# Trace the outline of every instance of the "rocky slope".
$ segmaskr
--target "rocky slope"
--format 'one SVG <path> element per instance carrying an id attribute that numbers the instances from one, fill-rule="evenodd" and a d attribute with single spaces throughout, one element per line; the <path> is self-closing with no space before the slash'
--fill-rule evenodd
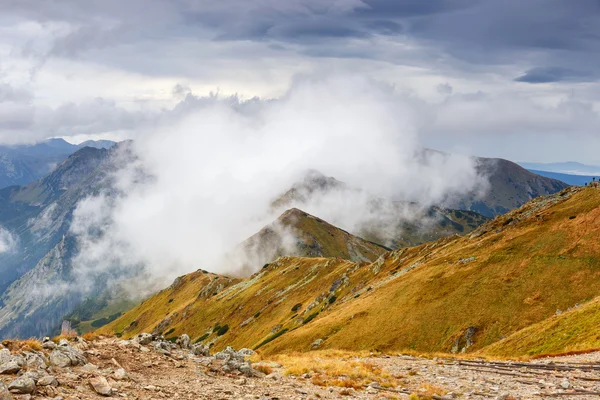
<path id="1" fill-rule="evenodd" d="M 14 251 L 0 253 L 0 337 L 15 336 L 41 336 L 50 332 L 51 327 L 58 326 L 63 315 L 71 310 L 80 300 L 72 291 L 60 290 L 70 283 L 71 257 L 75 252 L 75 241 L 70 232 L 73 212 L 81 199 L 111 189 L 111 172 L 116 166 L 114 159 L 121 152 L 126 150 L 126 143 L 108 150 L 86 147 L 71 155 L 47 176 L 26 186 L 10 187 L 0 190 L 0 226 L 14 234 L 17 245 Z"/>
<path id="2" fill-rule="evenodd" d="M 473 360 L 448 357 L 430 358 L 401 355 L 337 353 L 317 351 L 307 355 L 263 357 L 248 349 L 235 350 L 231 348 L 212 353 L 202 346 L 191 345 L 186 334 L 181 336 L 176 344 L 145 334 L 130 340 L 100 337 L 89 340 L 78 338 L 25 342 L 5 341 L 6 347 L 0 347 L 0 399 L 97 399 L 102 397 L 143 399 L 168 398 L 195 399 L 348 399 L 398 398 L 447 400 L 461 398 L 521 399 L 554 397 L 587 399 L 596 397 L 600 388 L 595 377 L 599 354 L 547 359 L 534 362 L 512 362 Z"/>
<path id="3" fill-rule="evenodd" d="M 171 337 L 186 332 L 195 340 L 221 348 L 226 344 L 238 347 L 260 348 L 266 354 L 310 350 L 315 344 L 322 348 L 357 350 L 471 351 L 481 349 L 521 329 L 550 317 L 558 309 L 564 310 L 597 296 L 600 291 L 600 276 L 594 272 L 600 265 L 600 230 L 597 221 L 600 203 L 600 190 L 588 188 L 570 188 L 556 195 L 535 199 L 519 209 L 490 221 L 468 236 L 444 238 L 432 243 L 386 253 L 373 263 L 363 263 L 327 258 L 282 257 L 248 279 L 236 280 L 197 272 L 183 277 L 174 284 L 101 330 L 128 338 L 142 331 L 168 332 Z"/>

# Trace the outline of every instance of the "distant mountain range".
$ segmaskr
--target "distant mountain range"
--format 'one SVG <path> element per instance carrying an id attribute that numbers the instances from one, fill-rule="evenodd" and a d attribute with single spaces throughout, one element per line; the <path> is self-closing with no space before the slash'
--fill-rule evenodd
<path id="1" fill-rule="evenodd" d="M 584 186 L 590 182 L 595 178 L 597 180 L 600 178 L 596 176 L 580 175 L 573 175 L 555 172 L 542 171 L 536 170 L 529 170 L 529 171 L 538 175 L 562 181 L 570 185 L 577 186 Z"/>
<path id="2" fill-rule="evenodd" d="M 104 143 L 94 143 L 99 148 L 86 146 L 65 157 L 51 172 L 27 184 L 0 189 L 0 227 L 11 235 L 17 245 L 15 249 L 0 254 L 0 337 L 22 337 L 46 335 L 58 326 L 62 318 L 87 300 L 96 304 L 97 314 L 77 312 L 89 319 L 99 315 L 103 318 L 118 314 L 119 309 L 103 315 L 102 304 L 115 304 L 110 299 L 92 300 L 96 296 L 105 296 L 106 286 L 100 277 L 89 293 L 81 293 L 64 289 L 74 280 L 72 258 L 78 251 L 76 239 L 69 230 L 77 203 L 88 196 L 103 193 L 115 193 L 112 172 L 118 169 L 125 155 L 129 154 L 129 143 Z M 258 250 L 259 258 L 246 269 L 247 276 L 280 255 L 298 255 L 314 257 L 338 257 L 352 261 L 371 261 L 390 248 L 406 247 L 457 234 L 466 235 L 488 220 L 474 211 L 479 209 L 492 216 L 520 206 L 533 197 L 558 191 L 567 186 L 561 182 L 533 174 L 508 161 L 481 159 L 478 164 L 481 171 L 488 174 L 492 185 L 490 193 L 480 200 L 468 193 L 460 204 L 468 210 L 454 210 L 438 207 L 424 207 L 414 204 L 371 197 L 368 204 L 375 210 L 384 206 L 392 217 L 393 233 L 384 232 L 377 223 L 361 226 L 356 232 L 343 230 L 313 214 L 303 211 L 301 206 L 307 204 L 311 197 L 328 190 L 344 190 L 355 194 L 357 189 L 349 189 L 343 183 L 316 173 L 295 185 L 273 202 L 273 208 L 281 208 L 281 217 L 242 244 L 244 250 Z M 52 140 L 42 145 L 21 149 L 21 155 L 26 153 L 33 157 L 38 152 L 39 159 L 49 159 L 44 152 L 48 151 L 55 159 L 73 148 L 61 140 Z M 403 210 L 412 213 L 413 218 L 407 221 L 394 213 Z"/>
<path id="3" fill-rule="evenodd" d="M 573 175 L 600 176 L 600 166 L 596 166 L 588 165 L 576 162 L 547 163 L 541 163 L 519 162 L 519 165 L 527 169 L 532 170 L 559 173 Z"/>
<path id="4" fill-rule="evenodd" d="M 62 139 L 50 139 L 46 141 L 31 145 L 5 146 L 0 146 L 0 189 L 6 187 L 14 185 L 26 185 L 46 175 L 69 156 L 78 150 L 85 147 L 91 147 L 101 149 L 107 149 L 113 146 L 115 142 L 103 140 L 99 141 L 87 141 L 77 145 L 71 144 Z"/>

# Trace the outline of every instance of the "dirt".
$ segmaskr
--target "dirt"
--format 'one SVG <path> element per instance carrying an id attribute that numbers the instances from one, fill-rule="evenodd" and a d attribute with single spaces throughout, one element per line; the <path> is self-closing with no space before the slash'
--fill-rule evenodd
<path id="1" fill-rule="evenodd" d="M 575 398 L 579 399 L 596 398 L 600 395 L 600 353 L 544 359 L 521 363 L 499 362 L 445 358 L 421 358 L 409 356 L 376 356 L 356 359 L 380 366 L 388 374 L 396 377 L 402 384 L 394 388 L 382 388 L 376 383 L 359 390 L 337 387 L 316 386 L 312 383 L 310 374 L 300 377 L 286 375 L 286 366 L 272 365 L 273 369 L 267 376 L 247 377 L 237 371 L 229 374 L 214 368 L 210 358 L 196 356 L 188 351 L 176 350 L 167 356 L 154 351 L 151 346 L 142 346 L 117 339 L 101 339 L 86 344 L 82 349 L 90 365 L 65 368 L 49 367 L 47 371 L 58 379 L 59 386 L 38 387 L 35 395 L 13 395 L 13 399 L 97 399 L 102 397 L 92 388 L 91 381 L 98 383 L 98 378 L 104 377 L 111 393 L 107 398 L 152 399 L 341 399 L 408 398 L 410 393 L 437 399 L 541 399 L 558 397 L 564 399 Z M 0 379 L 8 385 L 17 375 L 1 375 Z"/>

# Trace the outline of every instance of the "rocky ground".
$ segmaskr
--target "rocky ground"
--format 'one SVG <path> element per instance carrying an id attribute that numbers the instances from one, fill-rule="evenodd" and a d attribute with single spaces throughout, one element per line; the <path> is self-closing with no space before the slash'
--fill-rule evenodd
<path id="1" fill-rule="evenodd" d="M 189 338 L 185 334 L 174 344 L 143 333 L 133 341 L 110 338 L 99 338 L 92 341 L 76 338 L 55 343 L 47 339 L 40 348 L 33 343 L 29 349 L 15 342 L 6 342 L 7 347 L 0 348 L 0 400 L 16 399 L 81 399 L 116 398 L 144 399 L 339 399 L 410 398 L 450 399 L 454 398 L 477 399 L 494 399 L 597 398 L 600 394 L 600 353 L 516 363 L 476 360 L 435 358 L 431 359 L 406 356 L 377 356 L 362 358 L 353 358 L 347 362 L 361 361 L 393 377 L 398 384 L 394 387 L 383 388 L 376 380 L 361 387 L 322 386 L 322 382 L 315 382 L 316 371 L 297 376 L 289 375 L 287 366 L 267 361 L 252 363 L 248 360 L 253 354 L 252 350 L 244 349 L 237 351 L 230 348 L 209 356 L 209 349 L 201 345 L 190 345 Z M 337 383 L 353 378 L 337 376 Z"/>

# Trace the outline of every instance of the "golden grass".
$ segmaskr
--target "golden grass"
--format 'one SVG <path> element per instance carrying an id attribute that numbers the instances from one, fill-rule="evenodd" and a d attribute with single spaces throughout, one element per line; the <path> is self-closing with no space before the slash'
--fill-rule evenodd
<path id="1" fill-rule="evenodd" d="M 275 355 L 270 359 L 285 366 L 285 373 L 289 375 L 301 376 L 307 374 L 311 376 L 311 382 L 318 386 L 334 386 L 355 389 L 361 389 L 371 382 L 377 381 L 382 387 L 394 387 L 399 385 L 399 380 L 377 365 L 359 359 L 360 354 L 338 351 L 318 351 L 318 352 Z"/>
<path id="2" fill-rule="evenodd" d="M 83 334 L 82 338 L 88 341 L 93 341 L 97 339 L 101 336 L 103 336 L 96 332 L 88 332 L 84 334 Z M 107 335 L 110 337 L 115 336 L 113 335 Z"/>
<path id="3" fill-rule="evenodd" d="M 68 334 L 63 334 L 56 336 L 52 338 L 52 341 L 58 344 L 61 339 L 71 340 L 77 337 L 77 332 L 73 332 Z"/>
<path id="4" fill-rule="evenodd" d="M 261 372 L 267 375 L 271 374 L 273 371 L 273 369 L 267 365 L 258 365 L 254 367 L 254 368 L 260 372 Z"/>
<path id="5" fill-rule="evenodd" d="M 166 317 L 172 318 L 165 330 L 174 329 L 173 336 L 186 333 L 195 339 L 219 326 L 228 325 L 230 330 L 219 338 L 214 332 L 204 340 L 215 341 L 214 349 L 219 350 L 226 346 L 253 348 L 273 337 L 272 328 L 280 325 L 285 333 L 259 348 L 265 356 L 311 351 L 314 340 L 325 339 L 319 348 L 366 352 L 391 352 L 437 353 L 446 358 L 454 342 L 471 326 L 478 328 L 470 352 L 478 352 L 475 357 L 507 357 L 511 354 L 481 351 L 502 338 L 551 317 L 557 309 L 565 310 L 577 303 L 584 303 L 598 295 L 600 286 L 600 191 L 592 189 L 570 189 L 573 196 L 555 196 L 556 204 L 546 207 L 539 207 L 546 199 L 531 203 L 486 225 L 486 233 L 472 238 L 451 237 L 401 251 L 387 253 L 383 263 L 359 264 L 334 259 L 287 257 L 271 264 L 250 279 L 239 281 L 200 272 L 186 275 L 178 286 L 167 288 L 99 331 L 104 334 L 117 332 L 127 339 L 140 332 L 150 332 Z M 344 275 L 348 281 L 336 291 L 337 302 L 329 304 L 324 300 L 305 314 L 306 308 Z M 197 295 L 207 288 L 215 288 L 221 284 L 220 290 L 203 297 Z M 580 336 L 574 336 L 570 351 L 579 351 Z M 586 347 L 600 347 L 594 339 L 585 339 Z M 555 349 L 539 349 L 538 353 L 564 351 L 557 345 Z M 305 305 L 296 316 L 292 309 L 298 303 Z M 405 270 L 414 267 L 403 275 L 394 278 L 394 274 Z M 512 355 L 529 355 L 528 351 L 519 351 Z M 302 322 L 314 313 L 315 317 L 308 323 Z"/>
<path id="6" fill-rule="evenodd" d="M 517 332 L 503 340 L 484 348 L 481 353 L 490 356 L 500 356 L 524 359 L 533 359 L 554 356 L 564 356 L 582 354 L 598 351 L 600 347 L 600 335 L 597 331 L 597 327 L 600 323 L 600 297 L 560 315 L 551 317 Z"/>
<path id="7" fill-rule="evenodd" d="M 42 344 L 38 339 L 34 338 L 31 338 L 23 340 L 5 340 L 1 343 L 12 352 L 25 351 L 40 351 L 43 349 Z"/>

